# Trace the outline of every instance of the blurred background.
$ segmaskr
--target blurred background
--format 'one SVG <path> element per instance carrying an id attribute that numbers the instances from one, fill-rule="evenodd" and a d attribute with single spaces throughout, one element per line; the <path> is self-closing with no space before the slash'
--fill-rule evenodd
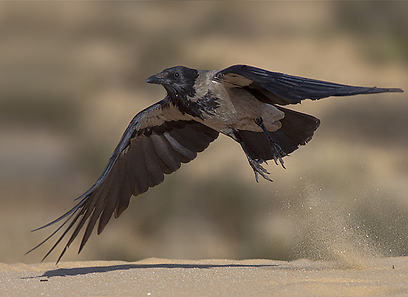
<path id="1" fill-rule="evenodd" d="M 170 2 L 0 3 L 0 263 L 39 262 L 50 246 L 45 245 L 27 256 L 23 254 L 55 230 L 51 228 L 31 233 L 33 229 L 51 221 L 74 205 L 73 200 L 92 185 L 103 169 L 127 125 L 136 113 L 164 97 L 166 92 L 161 87 L 144 83 L 146 78 L 170 66 L 183 65 L 200 69 L 222 69 L 234 64 L 243 63 L 279 72 L 354 85 L 404 88 L 406 93 L 330 98 L 315 102 L 308 101 L 292 108 L 320 117 L 322 123 L 311 142 L 285 159 L 286 170 L 270 162 L 268 169 L 274 182 L 262 181 L 256 183 L 253 173 L 239 145 L 222 136 L 192 162 L 167 178 L 163 184 L 132 200 L 128 210 L 118 219 L 113 219 L 100 236 L 93 235 L 81 254 L 77 255 L 78 241 L 69 249 L 63 260 L 122 260 L 133 261 L 149 257 L 194 259 L 209 258 L 262 258 L 289 260 L 305 257 L 313 259 L 355 259 L 366 256 L 405 256 L 408 252 L 408 97 L 408 2 L 212 2 Z M 54 262 L 61 248 L 47 259 Z"/>

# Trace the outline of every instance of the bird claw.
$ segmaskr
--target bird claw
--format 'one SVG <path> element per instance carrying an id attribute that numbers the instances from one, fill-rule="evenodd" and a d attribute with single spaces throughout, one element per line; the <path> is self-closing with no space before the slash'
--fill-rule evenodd
<path id="1" fill-rule="evenodd" d="M 276 165 L 280 165 L 278 164 L 280 163 L 283 168 L 286 169 L 285 165 L 284 167 L 284 162 L 282 158 L 288 155 L 283 151 L 279 145 L 274 142 L 271 141 L 271 144 L 273 156 L 274 161 Z M 279 163 L 278 162 L 279 160 Z"/>
<path id="2" fill-rule="evenodd" d="M 267 176 L 270 174 L 261 164 L 265 162 L 266 163 L 264 160 L 260 159 L 255 160 L 249 157 L 248 156 L 248 160 L 250 165 L 254 172 L 255 176 L 256 182 L 259 182 L 259 175 L 263 177 L 265 179 L 272 182 L 274 181 Z"/>

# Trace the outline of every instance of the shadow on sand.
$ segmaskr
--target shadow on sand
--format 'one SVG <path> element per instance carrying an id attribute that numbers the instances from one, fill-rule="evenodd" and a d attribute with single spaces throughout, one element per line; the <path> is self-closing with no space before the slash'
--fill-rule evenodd
<path id="1" fill-rule="evenodd" d="M 42 275 L 37 277 L 44 278 L 49 278 L 59 276 L 65 277 L 66 276 L 73 276 L 90 274 L 95 273 L 103 273 L 120 270 L 139 269 L 155 269 L 159 268 L 168 269 L 209 269 L 214 268 L 249 267 L 253 267 L 275 267 L 279 265 L 275 264 L 217 264 L 152 264 L 124 264 L 122 265 L 100 266 L 81 267 L 71 268 L 61 268 L 47 271 Z"/>

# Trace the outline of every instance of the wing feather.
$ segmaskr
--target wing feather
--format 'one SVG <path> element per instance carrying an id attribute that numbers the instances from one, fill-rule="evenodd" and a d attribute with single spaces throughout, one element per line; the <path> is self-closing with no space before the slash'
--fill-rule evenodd
<path id="1" fill-rule="evenodd" d="M 368 94 L 390 92 L 403 92 L 403 90 L 396 88 L 387 88 L 367 87 L 353 86 L 300 77 L 277 72 L 273 72 L 245 65 L 234 65 L 218 72 L 216 77 L 230 87 L 242 87 L 254 95 L 258 99 L 266 103 L 283 105 L 300 103 L 302 100 L 307 99 L 315 100 L 332 96 L 348 96 L 360 94 Z"/>
<path id="2" fill-rule="evenodd" d="M 156 153 L 154 145 L 150 137 L 143 139 L 143 146 L 145 154 L 145 161 L 149 179 L 149 187 L 153 187 L 156 185 L 160 184 L 164 179 L 164 175 L 162 171 L 161 167 L 159 163 L 158 157 Z"/>
<path id="3" fill-rule="evenodd" d="M 108 223 L 113 213 L 118 217 L 128 207 L 131 196 L 135 196 L 146 192 L 149 188 L 159 184 L 164 181 L 164 174 L 169 174 L 180 168 L 181 164 L 191 161 L 213 141 L 218 137 L 218 132 L 193 120 L 179 111 L 177 107 L 167 98 L 143 110 L 134 117 L 125 131 L 101 175 L 93 186 L 78 198 L 79 202 L 70 210 L 55 220 L 35 230 L 38 230 L 62 222 L 55 232 L 54 232 L 38 245 L 29 251 L 30 252 L 39 247 L 53 237 L 59 231 L 63 232 L 45 256 L 43 260 L 57 247 L 70 231 L 72 232 L 57 261 L 61 259 L 67 249 L 76 238 L 82 229 L 86 226 L 79 249 L 81 251 L 90 237 L 95 226 L 98 222 L 97 234 L 100 234 Z"/>
<path id="4" fill-rule="evenodd" d="M 186 147 L 179 143 L 179 142 L 174 136 L 175 133 L 169 133 L 164 135 L 171 145 L 176 152 L 177 152 L 181 162 L 186 163 L 195 158 L 197 154 L 197 152 L 190 148 Z M 179 139 L 180 141 L 180 137 L 178 137 Z"/>
<path id="5" fill-rule="evenodd" d="M 145 162 L 143 146 L 142 139 L 137 139 L 135 138 L 131 140 L 131 144 L 126 155 L 126 157 L 129 161 L 127 168 L 127 174 L 131 175 L 133 180 L 134 180 L 133 195 L 136 196 L 145 192 L 148 190 L 148 186 L 149 180 Z"/>
<path id="6" fill-rule="evenodd" d="M 166 138 L 162 135 L 152 135 L 151 138 L 154 144 L 157 153 L 160 158 L 161 164 L 162 169 L 164 173 L 168 174 L 175 171 L 180 168 L 181 164 L 180 158 L 179 158 L 177 153 L 170 144 Z"/>

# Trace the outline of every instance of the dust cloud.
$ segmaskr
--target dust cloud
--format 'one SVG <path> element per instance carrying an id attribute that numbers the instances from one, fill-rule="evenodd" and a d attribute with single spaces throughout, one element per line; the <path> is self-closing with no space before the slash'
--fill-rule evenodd
<path id="1" fill-rule="evenodd" d="M 299 257 L 304 257 L 319 260 L 335 260 L 342 268 L 363 269 L 370 265 L 371 260 L 382 256 L 381 250 L 375 242 L 364 232 L 360 222 L 353 219 L 351 214 L 343 207 L 340 200 L 329 198 L 330 194 L 313 185 L 308 185 L 304 191 L 304 200 L 294 213 L 290 215 L 296 223 L 297 229 L 295 235 L 298 241 L 294 248 Z"/>

